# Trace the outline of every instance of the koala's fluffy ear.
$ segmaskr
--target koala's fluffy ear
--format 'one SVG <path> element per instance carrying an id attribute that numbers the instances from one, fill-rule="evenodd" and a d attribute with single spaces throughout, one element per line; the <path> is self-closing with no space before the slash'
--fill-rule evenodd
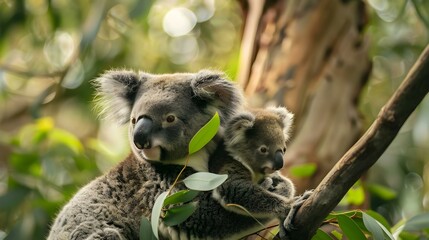
<path id="1" fill-rule="evenodd" d="M 252 128 L 255 122 L 255 117 L 253 114 L 245 112 L 246 113 L 241 113 L 235 116 L 229 121 L 228 120 L 227 125 L 225 130 L 225 134 L 224 138 L 227 145 L 228 146 L 232 146 L 238 142 L 243 142 L 243 139 L 246 138 L 245 134 L 246 130 Z"/>
<path id="2" fill-rule="evenodd" d="M 239 89 L 231 82 L 225 78 L 223 73 L 219 72 L 212 71 L 206 70 L 202 70 L 196 74 L 195 78 L 192 80 L 191 85 L 194 95 L 194 97 L 198 98 L 206 102 L 211 106 L 219 110 L 219 114 L 222 122 L 226 122 L 235 113 L 238 108 L 242 105 L 243 99 L 242 95 Z"/>
<path id="3" fill-rule="evenodd" d="M 138 74 L 132 71 L 122 70 L 111 70 L 103 74 L 98 78 L 93 81 L 97 91 L 96 100 L 96 106 L 100 112 L 104 117 L 110 118 L 122 124 L 128 123 L 130 116 L 132 107 L 134 103 L 140 86 L 142 82 L 147 76 L 143 73 Z"/>
<path id="4" fill-rule="evenodd" d="M 290 133 L 293 122 L 293 117 L 294 117 L 293 113 L 289 112 L 286 107 L 270 107 L 267 109 L 278 115 L 283 124 L 283 129 L 285 136 L 286 140 L 288 140 L 290 136 Z"/>

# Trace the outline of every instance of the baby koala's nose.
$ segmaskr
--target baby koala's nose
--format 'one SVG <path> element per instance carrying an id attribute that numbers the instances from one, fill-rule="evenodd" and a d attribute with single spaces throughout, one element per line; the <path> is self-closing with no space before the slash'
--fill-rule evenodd
<path id="1" fill-rule="evenodd" d="M 281 150 L 277 150 L 275 154 L 274 159 L 273 169 L 278 170 L 282 168 L 284 163 L 283 158 L 283 152 Z"/>

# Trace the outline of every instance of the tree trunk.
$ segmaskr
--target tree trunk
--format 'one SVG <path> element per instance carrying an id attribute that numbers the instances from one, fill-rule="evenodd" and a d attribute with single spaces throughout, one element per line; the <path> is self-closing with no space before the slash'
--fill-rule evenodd
<path id="1" fill-rule="evenodd" d="M 316 0 L 287 1 L 283 0 L 240 0 L 246 20 L 244 27 L 238 80 L 243 88 L 250 105 L 256 107 L 271 105 L 283 105 L 295 113 L 295 125 L 292 142 L 288 146 L 283 173 L 293 178 L 287 171 L 292 166 L 313 162 L 317 167 L 316 173 L 310 177 L 293 179 L 299 192 L 316 186 L 341 157 L 356 141 L 362 133 L 362 126 L 358 106 L 358 98 L 367 79 L 372 65 L 368 55 L 368 43 L 361 31 L 368 20 L 364 1 Z"/>

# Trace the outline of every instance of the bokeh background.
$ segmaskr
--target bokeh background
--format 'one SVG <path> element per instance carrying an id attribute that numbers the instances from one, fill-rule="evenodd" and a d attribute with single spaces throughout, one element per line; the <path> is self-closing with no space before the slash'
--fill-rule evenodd
<path id="1" fill-rule="evenodd" d="M 193 72 L 205 68 L 223 70 L 233 81 L 237 75 L 244 18 L 238 1 L 216 0 L 166 0 L 150 1 L 128 0 L 124 1 L 104 0 L 85 1 L 49 0 L 0 0 L 0 239 L 44 239 L 47 234 L 51 221 L 60 208 L 81 186 L 106 171 L 129 153 L 125 127 L 98 119 L 93 107 L 94 90 L 90 81 L 104 71 L 113 68 L 127 68 L 155 73 L 178 72 Z M 429 2 L 425 0 L 366 0 L 369 13 L 369 23 L 364 30 L 370 39 L 370 57 L 374 65 L 369 80 L 362 92 L 359 107 L 362 113 L 366 129 L 401 82 L 429 40 Z M 393 143 L 365 178 L 372 193 L 370 207 L 383 215 L 392 223 L 429 209 L 429 98 L 426 98 L 402 129 Z"/>

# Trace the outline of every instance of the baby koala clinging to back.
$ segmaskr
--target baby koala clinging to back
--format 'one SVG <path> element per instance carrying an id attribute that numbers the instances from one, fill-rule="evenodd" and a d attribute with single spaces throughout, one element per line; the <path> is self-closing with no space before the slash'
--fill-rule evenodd
<path id="1" fill-rule="evenodd" d="M 263 109 L 253 109 L 248 112 L 241 113 L 233 117 L 226 125 L 224 138 L 226 151 L 235 160 L 223 164 L 218 173 L 225 173 L 229 175 L 228 180 L 214 191 L 213 195 L 222 205 L 237 204 L 247 209 L 254 217 L 263 218 L 273 218 L 273 215 L 284 219 L 288 214 L 294 202 L 295 188 L 290 180 L 280 175 L 277 171 L 283 167 L 283 157 L 286 150 L 286 143 L 289 137 L 289 133 L 293 119 L 293 114 L 283 107 L 271 108 Z M 246 192 L 252 192 L 251 196 L 244 199 L 241 196 Z M 243 212 L 239 208 L 227 207 L 233 211 Z"/>
<path id="2" fill-rule="evenodd" d="M 285 151 L 293 116 L 286 108 L 278 107 L 279 108 L 257 109 L 250 110 L 236 114 L 230 120 L 226 122 L 223 143 L 219 144 L 216 150 L 211 157 L 209 163 L 210 172 L 228 174 L 227 180 L 211 192 L 206 192 L 200 195 L 198 208 L 187 220 L 177 227 L 191 234 L 191 238 L 200 239 L 239 239 L 262 230 L 261 223 L 265 224 L 277 218 L 281 220 L 287 219 L 284 227 L 287 229 L 296 209 L 306 197 L 295 197 L 295 188 L 290 180 L 280 175 L 277 170 L 283 168 L 283 158 Z"/>

